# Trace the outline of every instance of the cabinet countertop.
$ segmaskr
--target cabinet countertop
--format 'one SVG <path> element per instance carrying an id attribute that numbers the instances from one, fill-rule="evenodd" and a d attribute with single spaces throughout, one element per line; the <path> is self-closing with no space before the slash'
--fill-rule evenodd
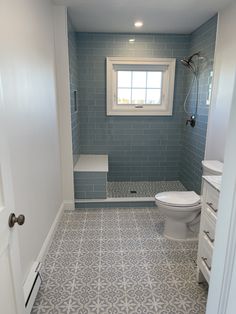
<path id="1" fill-rule="evenodd" d="M 222 176 L 203 176 L 203 179 L 208 182 L 211 186 L 220 192 L 221 186 L 221 182 Z"/>

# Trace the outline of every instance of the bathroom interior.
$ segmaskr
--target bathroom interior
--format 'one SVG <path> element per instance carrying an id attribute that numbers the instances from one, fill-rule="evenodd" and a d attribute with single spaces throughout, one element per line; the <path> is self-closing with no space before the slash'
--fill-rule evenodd
<path id="1" fill-rule="evenodd" d="M 2 54 L 9 59 L 8 64 L 15 67 L 18 98 L 13 101 L 10 82 L 5 97 L 13 105 L 19 97 L 19 103 L 14 110 L 7 106 L 0 106 L 1 123 L 11 143 L 10 152 L 16 213 L 23 213 L 17 217 L 12 212 L 8 222 L 10 232 L 17 223 L 21 263 L 14 264 L 21 268 L 24 297 L 24 311 L 5 310 L 3 314 L 76 314 L 168 314 L 233 314 L 235 310 L 226 309 L 226 301 L 230 300 L 229 277 L 233 271 L 232 258 L 235 253 L 235 232 L 236 218 L 233 209 L 235 183 L 234 148 L 236 88 L 235 84 L 236 62 L 232 56 L 236 49 L 236 42 L 229 33 L 235 28 L 236 3 L 230 0 L 181 1 L 170 6 L 166 1 L 151 1 L 144 3 L 131 1 L 101 0 L 100 5 L 94 0 L 59 0 L 35 2 L 16 0 L 19 10 L 14 10 L 15 25 L 8 26 L 12 40 L 11 54 L 5 49 Z M 0 216 L 4 203 L 4 169 L 0 158 Z M 7 20 L 10 9 L 0 16 L 0 20 Z M 5 87 L 1 80 L 5 72 L 0 77 L 0 96 Z M 3 246 L 0 241 L 0 264 Z"/>
<path id="2" fill-rule="evenodd" d="M 188 34 L 160 33 L 145 33 L 144 29 L 146 21 L 137 21 L 143 25 L 133 28 L 133 32 L 82 32 L 76 24 L 76 17 L 71 6 L 67 14 L 68 44 L 70 85 L 71 133 L 73 156 L 74 195 L 75 207 L 79 212 L 93 210 L 97 213 L 107 213 L 126 209 L 126 213 L 135 212 L 145 218 L 137 224 L 148 223 L 148 215 L 152 217 L 155 226 L 154 233 L 158 234 L 158 241 L 169 251 L 172 246 L 176 249 L 189 254 L 189 263 L 185 267 L 196 267 L 186 282 L 193 282 L 202 287 L 196 292 L 197 298 L 193 298 L 191 305 L 183 304 L 183 313 L 204 313 L 208 283 L 210 278 L 211 260 L 214 244 L 214 234 L 223 163 L 216 159 L 205 160 L 205 152 L 208 120 L 210 109 L 214 69 L 214 58 L 218 17 L 217 13 Z M 172 94 L 168 100 L 172 106 L 171 111 L 166 113 L 144 111 L 147 107 L 162 106 L 168 94 Z M 139 250 L 138 244 L 134 241 L 128 250 Z M 172 308 L 170 313 L 182 313 L 178 306 Z M 150 310 L 145 303 L 140 308 L 142 312 Z M 110 107 L 109 103 L 116 104 L 118 113 Z M 154 307 L 150 313 L 159 313 L 158 307 Z M 126 105 L 131 111 L 121 112 Z M 116 305 L 112 304 L 111 313 L 115 312 Z M 168 80 L 165 74 L 171 71 L 168 75 L 173 77 Z M 204 215 L 200 213 L 204 203 Z M 112 228 L 114 223 L 107 218 Z M 191 294 L 185 292 L 187 297 L 191 298 Z M 168 312 L 165 305 L 163 314 Z M 158 249 L 152 241 L 153 249 Z"/>
<path id="3" fill-rule="evenodd" d="M 76 23 L 77 18 L 73 6 L 68 8 L 67 19 L 70 89 L 71 135 L 73 156 L 74 199 L 76 212 L 91 214 L 91 224 L 100 224 L 100 220 L 105 219 L 104 228 L 116 228 L 115 224 L 120 222 L 120 230 L 129 237 L 129 242 L 125 242 L 124 255 L 135 253 L 135 261 L 139 267 L 135 271 L 143 273 L 142 257 L 138 254 L 140 247 L 133 234 L 129 234 L 135 223 L 139 226 L 145 224 L 148 230 L 153 228 L 152 235 L 144 233 L 141 237 L 144 253 L 149 249 L 167 254 L 161 262 L 173 263 L 173 269 L 184 282 L 171 283 L 165 288 L 160 285 L 156 292 L 154 283 L 149 293 L 160 294 L 165 303 L 162 311 L 160 304 L 149 307 L 145 298 L 134 306 L 134 312 L 128 306 L 118 310 L 115 300 L 118 296 L 116 277 L 112 285 L 115 291 L 105 290 L 111 299 L 107 312 L 102 308 L 96 313 L 137 313 L 138 311 L 150 313 L 205 313 L 205 309 L 214 243 L 214 238 L 223 162 L 214 158 L 206 159 L 206 145 L 207 129 L 210 110 L 214 75 L 214 60 L 218 15 L 214 15 L 188 34 L 162 33 L 145 33 L 145 20 L 140 27 L 133 26 L 133 32 L 89 31 L 84 33 Z M 141 111 L 146 107 L 161 106 L 167 93 L 172 94 L 168 101 L 172 103 L 171 113 Z M 169 288 L 173 285 L 176 289 L 182 286 L 184 295 L 188 300 L 183 300 L 183 295 L 177 296 L 175 301 L 166 300 L 166 294 L 174 292 Z M 135 280 L 127 285 L 137 285 L 142 294 L 146 293 L 140 277 L 134 272 Z M 109 102 L 116 103 L 118 109 L 131 106 L 130 112 L 110 112 Z M 112 269 L 114 278 L 118 267 L 114 259 L 119 257 L 118 253 L 104 266 L 116 266 Z M 116 251 L 116 243 L 111 232 L 109 240 L 115 248 L 107 250 Z M 173 61 L 172 82 L 165 77 L 167 71 L 171 71 Z M 166 280 L 176 280 L 168 278 L 170 270 L 159 268 L 166 273 Z M 92 313 L 93 306 L 89 308 L 83 305 L 86 313 Z M 113 216 L 117 212 L 122 218 L 115 221 Z M 179 272 L 178 266 L 183 266 L 187 275 L 183 276 L 183 268 Z M 128 224 L 128 229 L 123 229 L 122 223 Z M 114 97 L 109 98 L 110 89 Z M 91 240 L 92 247 L 89 252 L 95 251 Z M 114 73 L 108 73 L 111 66 Z M 134 267 L 133 260 L 128 267 Z M 146 248 L 143 241 L 151 246 Z M 184 253 L 188 258 L 180 257 Z M 82 314 L 82 309 L 75 307 Z M 155 276 L 161 275 L 157 270 Z"/>

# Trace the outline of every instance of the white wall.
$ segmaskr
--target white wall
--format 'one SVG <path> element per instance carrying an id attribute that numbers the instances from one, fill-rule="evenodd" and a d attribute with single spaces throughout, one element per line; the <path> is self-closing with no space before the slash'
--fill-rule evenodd
<path id="1" fill-rule="evenodd" d="M 67 10 L 65 6 L 58 5 L 53 8 L 54 29 L 55 41 L 55 53 L 56 69 L 57 91 L 58 106 L 59 122 L 60 138 L 61 158 L 62 182 L 63 200 L 67 209 L 74 209 L 74 194 L 73 171 L 73 162 L 72 139 L 71 119 L 70 104 L 70 88 L 69 65 L 68 42 L 67 19 Z"/>
<path id="2" fill-rule="evenodd" d="M 12 210 L 18 214 L 22 212 L 26 217 L 25 225 L 19 228 L 20 251 L 24 280 L 41 248 L 52 223 L 62 203 L 60 159 L 58 123 L 55 90 L 54 44 L 53 31 L 52 8 L 48 0 L 1 0 L 0 11 L 0 86 L 6 107 L 1 104 L 0 112 L 6 123 L 5 134 L 10 144 L 10 152 L 16 208 Z"/>
<path id="3" fill-rule="evenodd" d="M 224 162 L 224 154 L 230 111 L 230 107 L 233 93 L 236 65 L 236 57 L 235 59 L 236 47 L 235 33 L 236 25 L 236 2 L 219 12 L 219 16 L 218 25 L 214 69 L 214 82 L 211 107 L 209 116 L 206 146 L 205 159 L 217 159 Z"/>

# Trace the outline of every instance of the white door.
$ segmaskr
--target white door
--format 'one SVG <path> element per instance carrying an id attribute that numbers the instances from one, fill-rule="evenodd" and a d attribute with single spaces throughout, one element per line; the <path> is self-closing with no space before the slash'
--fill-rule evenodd
<path id="1" fill-rule="evenodd" d="M 13 227 L 9 228 L 9 218 L 11 213 L 14 213 L 14 198 L 11 180 L 11 176 L 10 161 L 8 157 L 8 151 L 6 143 L 0 135 L 0 313 L 5 314 L 21 314 L 25 313 L 23 291 L 23 287 L 21 275 L 21 271 L 17 233 L 17 229 L 23 227 L 16 222 Z M 19 224 L 23 223 L 22 215 L 19 220 Z M 14 223 L 14 218 L 11 222 Z"/>

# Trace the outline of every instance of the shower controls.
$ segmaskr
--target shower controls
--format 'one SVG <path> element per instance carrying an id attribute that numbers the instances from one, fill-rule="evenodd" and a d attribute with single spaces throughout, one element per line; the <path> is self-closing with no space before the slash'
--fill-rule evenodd
<path id="1" fill-rule="evenodd" d="M 190 127 L 195 127 L 196 121 L 196 119 L 194 115 L 193 115 L 190 117 L 191 118 L 186 120 L 186 125 L 190 124 L 192 126 Z"/>
<path id="2" fill-rule="evenodd" d="M 184 110 L 187 115 L 191 113 L 191 111 L 187 110 L 187 102 L 190 96 L 195 83 L 196 83 L 196 93 L 195 108 L 191 117 L 187 120 L 186 124 L 187 126 L 189 122 L 192 127 L 196 126 L 195 125 L 196 115 L 198 111 L 199 101 L 199 75 L 200 65 L 199 61 L 204 59 L 204 58 L 200 56 L 200 52 L 196 52 L 190 56 L 185 58 L 181 60 L 182 65 L 183 65 L 193 74 L 193 78 L 191 83 L 189 87 L 189 89 L 183 104 Z"/>

